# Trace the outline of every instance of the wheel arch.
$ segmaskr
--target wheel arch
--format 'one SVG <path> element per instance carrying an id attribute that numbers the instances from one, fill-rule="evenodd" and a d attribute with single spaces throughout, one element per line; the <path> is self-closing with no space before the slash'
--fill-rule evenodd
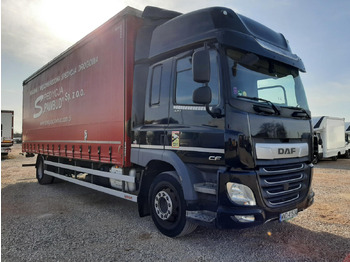
<path id="1" fill-rule="evenodd" d="M 194 189 L 193 186 L 195 180 L 195 175 L 177 155 L 175 152 L 164 150 L 142 149 L 137 149 L 133 148 L 131 152 L 131 162 L 144 167 L 144 171 L 141 178 L 141 184 L 138 199 L 139 213 L 141 217 L 146 216 L 150 214 L 148 202 L 149 192 L 152 183 L 156 176 L 166 171 L 173 171 L 175 172 L 170 172 L 179 182 L 182 187 L 185 201 L 194 201 L 198 199 L 197 194 Z"/>

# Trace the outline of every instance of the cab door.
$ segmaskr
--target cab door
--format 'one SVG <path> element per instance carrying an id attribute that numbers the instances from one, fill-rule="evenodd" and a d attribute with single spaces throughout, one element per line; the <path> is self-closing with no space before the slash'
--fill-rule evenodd
<path id="1" fill-rule="evenodd" d="M 169 107 L 169 93 L 171 78 L 172 59 L 168 59 L 155 64 L 151 68 L 150 67 L 145 100 L 145 115 L 144 124 L 140 131 L 140 148 L 157 149 L 164 149 L 165 135 L 165 129 L 168 125 Z"/>
<path id="2" fill-rule="evenodd" d="M 192 51 L 179 56 L 174 59 L 173 68 L 174 75 L 172 89 L 170 93 L 169 110 L 169 123 L 166 127 L 165 132 L 167 137 L 165 149 L 172 150 L 185 162 L 201 164 L 224 164 L 224 118 L 214 118 L 206 111 L 205 106 L 193 103 L 192 97 L 193 91 L 202 86 L 202 84 L 198 83 L 193 80 L 192 65 Z M 223 101 L 220 89 L 220 78 L 219 55 L 216 49 L 210 49 L 210 59 L 211 75 L 209 84 L 212 94 L 212 100 L 209 108 L 218 107 L 223 110 Z"/>

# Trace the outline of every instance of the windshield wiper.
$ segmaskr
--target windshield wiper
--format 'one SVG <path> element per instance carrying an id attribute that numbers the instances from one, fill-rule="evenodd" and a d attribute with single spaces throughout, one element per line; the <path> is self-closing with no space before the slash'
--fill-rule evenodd
<path id="1" fill-rule="evenodd" d="M 294 112 L 293 112 L 292 116 L 295 117 L 306 117 L 310 119 L 311 119 L 311 117 L 307 111 L 303 108 L 302 107 L 290 106 L 283 106 L 281 107 L 293 110 L 299 110 Z"/>
<path id="2" fill-rule="evenodd" d="M 258 111 L 257 109 L 261 109 L 259 111 L 263 112 L 268 113 L 274 113 L 278 115 L 280 115 L 280 112 L 274 104 L 270 101 L 262 98 L 256 97 L 242 96 L 238 95 L 237 97 L 256 101 L 261 101 L 266 103 L 272 107 L 273 111 L 268 110 L 271 108 L 268 108 L 255 105 L 254 108 L 254 110 Z"/>

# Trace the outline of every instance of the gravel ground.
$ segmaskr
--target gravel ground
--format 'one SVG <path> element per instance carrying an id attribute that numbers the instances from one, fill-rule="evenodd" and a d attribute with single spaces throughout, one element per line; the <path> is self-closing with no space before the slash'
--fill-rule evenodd
<path id="1" fill-rule="evenodd" d="M 313 206 L 299 214 L 297 218 L 285 223 L 272 222 L 258 227 L 241 230 L 222 230 L 200 227 L 190 235 L 181 238 L 171 239 L 159 233 L 153 224 L 150 217 L 142 218 L 138 217 L 137 204 L 65 182 L 58 182 L 51 185 L 41 186 L 35 181 L 35 167 L 21 167 L 23 163 L 35 163 L 35 158 L 26 158 L 19 154 L 21 145 L 15 145 L 12 153 L 1 161 L 1 255 L 2 261 L 189 261 L 331 261 L 350 262 L 350 160 L 340 159 L 336 162 L 324 161 L 316 166 L 313 183 L 316 198 Z"/>

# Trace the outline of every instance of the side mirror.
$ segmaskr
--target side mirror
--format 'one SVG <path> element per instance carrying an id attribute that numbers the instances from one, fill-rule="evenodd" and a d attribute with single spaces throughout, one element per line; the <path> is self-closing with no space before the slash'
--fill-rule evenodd
<path id="1" fill-rule="evenodd" d="M 209 83 L 210 81 L 210 59 L 209 50 L 201 50 L 195 52 L 192 57 L 192 63 L 193 79 L 195 82 L 202 83 Z"/>
<path id="2" fill-rule="evenodd" d="M 192 98 L 194 103 L 205 105 L 209 105 L 211 102 L 212 98 L 212 94 L 211 90 L 209 86 L 203 86 L 198 88 L 193 92 L 193 96 Z"/>

